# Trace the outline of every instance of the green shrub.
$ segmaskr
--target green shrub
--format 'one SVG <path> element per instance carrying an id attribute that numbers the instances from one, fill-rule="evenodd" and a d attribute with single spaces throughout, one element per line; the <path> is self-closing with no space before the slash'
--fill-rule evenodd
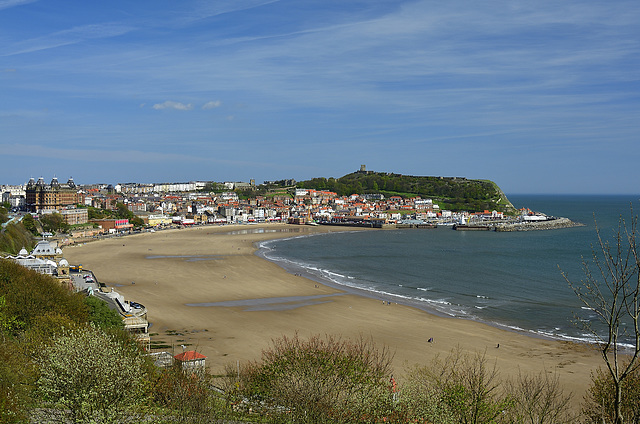
<path id="1" fill-rule="evenodd" d="M 614 422 L 615 416 L 614 404 L 615 392 L 615 388 L 610 373 L 602 369 L 599 369 L 592 373 L 592 383 L 588 390 L 583 406 L 583 413 L 591 423 Z M 640 423 L 640 369 L 639 367 L 622 382 L 622 401 L 621 410 L 622 414 L 625 418 L 625 422 L 634 423 Z"/>
<path id="2" fill-rule="evenodd" d="M 392 409 L 392 399 L 389 383 L 392 357 L 386 349 L 377 349 L 372 342 L 360 339 L 356 342 L 330 337 L 314 336 L 307 340 L 302 340 L 297 335 L 293 338 L 283 337 L 273 341 L 272 347 L 264 351 L 261 361 L 248 363 L 239 371 L 239 381 L 230 381 L 229 388 L 235 388 L 238 399 L 248 400 L 248 406 L 271 416 L 275 420 L 290 420 L 298 423 L 341 422 L 374 422 L 390 414 Z"/>
<path id="3" fill-rule="evenodd" d="M 62 418 L 69 419 L 77 423 L 115 423 L 124 422 L 138 415 L 136 408 L 143 403 L 146 390 L 146 378 L 144 363 L 140 352 L 129 344 L 123 344 L 113 336 L 94 326 L 86 326 L 63 331 L 54 337 L 51 345 L 44 348 L 36 360 L 40 372 L 37 394 L 47 403 L 61 414 Z"/>

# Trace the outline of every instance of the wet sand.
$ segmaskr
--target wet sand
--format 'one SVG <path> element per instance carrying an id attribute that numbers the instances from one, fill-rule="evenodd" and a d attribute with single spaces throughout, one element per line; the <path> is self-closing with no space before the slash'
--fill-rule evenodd
<path id="1" fill-rule="evenodd" d="M 255 243 L 263 240 L 340 230 L 334 227 L 319 227 L 270 224 L 249 226 L 202 227 L 179 230 L 169 230 L 104 240 L 64 248 L 64 256 L 73 264 L 80 264 L 94 272 L 98 280 L 112 286 L 129 300 L 141 303 L 147 307 L 153 341 L 161 341 L 171 347 L 163 349 L 178 354 L 183 344 L 207 356 L 207 364 L 213 374 L 220 373 L 226 365 L 260 358 L 261 353 L 274 338 L 297 333 L 303 337 L 328 334 L 349 338 L 370 337 L 379 347 L 386 346 L 394 353 L 394 374 L 400 376 L 413 365 L 427 365 L 436 354 L 445 355 L 457 347 L 470 352 L 485 352 L 488 359 L 495 361 L 503 377 L 526 373 L 557 373 L 564 388 L 574 394 L 574 404 L 579 403 L 590 382 L 590 372 L 602 364 L 598 352 L 586 345 L 538 338 L 467 320 L 440 317 L 415 308 L 356 294 L 322 284 L 288 272 L 277 265 L 255 255 Z"/>

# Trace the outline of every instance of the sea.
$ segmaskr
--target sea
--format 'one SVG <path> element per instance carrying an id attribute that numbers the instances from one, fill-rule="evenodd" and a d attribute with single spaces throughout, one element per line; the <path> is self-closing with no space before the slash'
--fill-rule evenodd
<path id="1" fill-rule="evenodd" d="M 434 314 L 482 322 L 499 327 L 536 336 L 566 340 L 592 342 L 596 339 L 583 325 L 588 324 L 601 334 L 605 332 L 595 313 L 580 301 L 564 277 L 577 284 L 586 279 L 582 261 L 592 261 L 594 249 L 599 252 L 596 224 L 603 239 L 614 241 L 621 218 L 628 223 L 639 207 L 640 195 L 507 195 L 516 208 L 527 208 L 552 216 L 565 217 L 584 225 L 570 228 L 521 232 L 455 231 L 451 228 L 353 231 L 342 231 L 306 236 L 295 236 L 261 243 L 258 254 L 279 264 L 290 272 L 383 301 L 410 305 Z"/>

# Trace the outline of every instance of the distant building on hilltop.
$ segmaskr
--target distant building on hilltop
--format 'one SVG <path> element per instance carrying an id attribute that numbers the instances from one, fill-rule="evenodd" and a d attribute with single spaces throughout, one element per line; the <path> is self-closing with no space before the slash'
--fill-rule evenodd
<path id="1" fill-rule="evenodd" d="M 364 164 L 360 166 L 360 169 L 355 173 L 364 174 L 372 174 L 375 172 L 373 171 L 367 171 L 366 168 L 366 164 L 365 166 Z"/>

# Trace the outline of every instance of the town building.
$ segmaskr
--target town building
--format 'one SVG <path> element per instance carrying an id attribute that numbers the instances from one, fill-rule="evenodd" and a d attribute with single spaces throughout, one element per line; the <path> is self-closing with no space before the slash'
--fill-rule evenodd
<path id="1" fill-rule="evenodd" d="M 205 366 L 206 356 L 201 354 L 196 351 L 190 350 L 174 356 L 175 361 L 179 362 L 181 364 L 182 370 L 186 372 L 190 371 L 193 373 L 203 372 L 205 370 Z"/>
<path id="2" fill-rule="evenodd" d="M 118 232 L 127 231 L 133 228 L 133 225 L 129 223 L 129 219 L 93 219 L 89 222 L 91 222 L 98 225 L 102 228 L 103 232 L 113 233 Z"/>
<path id="3" fill-rule="evenodd" d="M 68 261 L 63 258 L 61 249 L 56 242 L 51 242 L 47 240 L 40 240 L 30 254 L 24 247 L 16 256 L 10 255 L 4 258 L 9 259 L 25 267 L 45 275 L 50 275 L 58 279 L 64 285 L 70 287 L 70 276 L 69 272 L 70 268 Z"/>
<path id="4" fill-rule="evenodd" d="M 71 177 L 66 183 L 61 184 L 55 176 L 50 184 L 46 184 L 41 176 L 37 182 L 32 177 L 28 182 L 25 190 L 27 211 L 38 213 L 42 211 L 60 210 L 83 202 L 84 200 L 81 193 Z"/>
<path id="5" fill-rule="evenodd" d="M 70 209 L 65 209 L 58 211 L 63 217 L 66 223 L 70 225 L 84 224 L 88 222 L 88 210 L 85 208 L 68 208 Z"/>

